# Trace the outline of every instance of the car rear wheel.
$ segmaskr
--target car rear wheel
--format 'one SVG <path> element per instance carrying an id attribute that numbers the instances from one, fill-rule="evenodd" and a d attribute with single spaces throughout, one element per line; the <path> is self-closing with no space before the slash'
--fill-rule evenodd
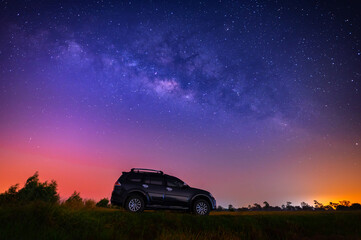
<path id="1" fill-rule="evenodd" d="M 194 203 L 193 208 L 193 212 L 197 215 L 208 215 L 210 211 L 210 206 L 208 202 L 202 199 L 201 199 L 199 200 L 198 200 Z"/>
<path id="2" fill-rule="evenodd" d="M 126 202 L 125 207 L 128 211 L 133 212 L 141 212 L 143 211 L 145 206 L 143 198 L 137 195 L 133 195 L 129 197 Z"/>

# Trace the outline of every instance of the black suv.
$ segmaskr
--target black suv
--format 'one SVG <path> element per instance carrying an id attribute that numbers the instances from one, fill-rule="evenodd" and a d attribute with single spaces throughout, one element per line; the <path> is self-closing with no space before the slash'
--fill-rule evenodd
<path id="1" fill-rule="evenodd" d="M 212 210 L 216 209 L 216 201 L 212 195 L 208 192 L 200 189 L 190 187 L 178 178 L 165 174 L 161 171 L 149 169 L 134 168 L 129 172 L 124 172 L 115 183 L 111 199 L 111 204 L 120 206 L 132 212 L 141 212 L 145 209 L 170 209 L 189 210 L 199 215 L 207 215 Z"/>

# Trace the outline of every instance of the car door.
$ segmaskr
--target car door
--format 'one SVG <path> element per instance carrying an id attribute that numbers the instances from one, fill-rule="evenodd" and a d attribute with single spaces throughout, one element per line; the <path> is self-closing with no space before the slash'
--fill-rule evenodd
<path id="1" fill-rule="evenodd" d="M 164 203 L 165 186 L 164 179 L 163 175 L 157 174 L 146 174 L 144 180 L 144 182 L 142 186 L 144 189 L 148 194 L 150 198 L 150 205 L 163 205 Z"/>
<path id="2" fill-rule="evenodd" d="M 190 201 L 191 193 L 190 188 L 187 188 L 181 180 L 177 178 L 169 176 L 165 177 L 166 182 L 165 201 L 166 205 L 172 207 L 170 206 L 181 207 L 188 207 L 189 199 Z"/>

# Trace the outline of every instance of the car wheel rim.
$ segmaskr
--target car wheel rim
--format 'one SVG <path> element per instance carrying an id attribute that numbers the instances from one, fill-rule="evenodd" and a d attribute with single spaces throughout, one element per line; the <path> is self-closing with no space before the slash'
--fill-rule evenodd
<path id="1" fill-rule="evenodd" d="M 206 214 L 208 210 L 208 206 L 203 202 L 201 202 L 197 204 L 196 207 L 196 212 L 200 215 L 204 215 Z"/>
<path id="2" fill-rule="evenodd" d="M 130 210 L 134 212 L 138 211 L 141 207 L 141 201 L 139 199 L 135 198 L 133 200 L 132 198 L 129 202 L 128 206 Z"/>

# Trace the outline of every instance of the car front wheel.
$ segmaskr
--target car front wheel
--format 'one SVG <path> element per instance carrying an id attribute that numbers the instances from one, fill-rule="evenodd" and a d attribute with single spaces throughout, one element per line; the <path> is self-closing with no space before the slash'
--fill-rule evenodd
<path id="1" fill-rule="evenodd" d="M 194 203 L 193 208 L 193 212 L 197 215 L 208 215 L 210 211 L 210 207 L 208 202 L 202 199 L 200 200 L 198 200 Z"/>
<path id="2" fill-rule="evenodd" d="M 126 204 L 125 206 L 128 211 L 133 212 L 141 212 L 143 211 L 145 206 L 143 198 L 137 195 L 132 195 L 127 199 Z"/>

